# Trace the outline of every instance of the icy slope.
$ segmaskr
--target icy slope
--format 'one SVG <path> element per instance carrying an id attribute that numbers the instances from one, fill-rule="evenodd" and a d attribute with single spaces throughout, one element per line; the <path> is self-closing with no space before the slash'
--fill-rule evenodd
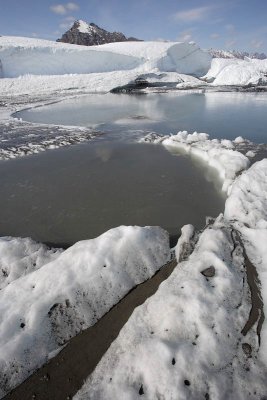
<path id="1" fill-rule="evenodd" d="M 79 242 L 65 251 L 55 260 L 45 265 L 38 270 L 16 280 L 0 291 L 0 397 L 22 381 L 46 361 L 49 355 L 82 330 L 92 325 L 127 293 L 131 288 L 152 276 L 170 258 L 169 239 L 168 233 L 158 227 L 121 227 L 108 231 L 96 239 Z"/>
<path id="2" fill-rule="evenodd" d="M 36 242 L 29 238 L 0 237 L 0 290 L 10 284 L 11 282 L 40 268 L 44 265 L 56 259 L 61 254 L 62 250 L 60 249 L 49 249 L 46 245 Z"/>
<path id="3" fill-rule="evenodd" d="M 198 75 L 206 74 L 210 66 L 211 56 L 198 48 L 195 44 L 170 42 L 136 42 L 112 43 L 99 46 L 79 46 L 37 39 L 14 37 L 0 37 L 0 44 L 1 76 L 5 78 L 16 77 L 27 74 L 42 75 L 85 74 L 97 72 L 123 71 L 138 68 L 145 72 L 153 70 L 176 72 Z"/>
<path id="4" fill-rule="evenodd" d="M 238 169 L 233 168 L 236 154 L 231 161 L 233 142 L 226 141 L 208 141 L 204 134 L 189 135 L 184 132 L 176 138 L 177 146 L 190 150 L 200 150 L 201 158 L 204 150 L 216 149 L 218 161 L 222 152 L 224 156 L 222 166 L 226 171 L 229 164 L 232 177 L 232 184 L 226 203 L 224 217 L 220 215 L 214 223 L 209 223 L 198 238 L 191 225 L 185 226 L 175 250 L 179 263 L 172 274 L 146 302 L 136 309 L 96 368 L 76 396 L 74 400 L 104 400 L 113 398 L 134 399 L 144 398 L 148 400 L 158 398 L 165 400 L 173 399 L 186 400 L 210 399 L 217 400 L 236 399 L 264 399 L 267 392 L 267 323 L 265 318 L 267 311 L 267 159 L 258 162 L 234 179 L 234 170 L 238 175 Z M 253 280 L 259 288 L 258 297 L 263 299 L 263 310 L 255 300 L 251 286 Z M 255 265 L 260 281 L 251 273 Z M 164 138 L 154 138 L 154 142 L 165 142 Z M 207 153 L 205 160 L 210 161 Z M 229 154 L 224 154 L 228 147 Z M 250 325 L 250 319 L 254 322 Z"/>
<path id="5" fill-rule="evenodd" d="M 231 228 L 221 217 L 214 224 L 205 229 L 201 235 L 195 248 L 188 260 L 179 263 L 170 277 L 160 285 L 158 291 L 143 304 L 136 309 L 81 390 L 74 396 L 75 400 L 99 400 L 116 399 L 133 400 L 141 397 L 147 400 L 162 399 L 197 400 L 202 399 L 223 400 L 230 399 L 241 400 L 251 398 L 259 399 L 267 393 L 266 368 L 257 359 L 258 345 L 255 341 L 255 333 L 251 332 L 244 338 L 241 332 L 247 320 L 250 309 L 249 289 L 246 281 L 242 248 Z M 190 238 L 191 232 L 187 230 L 182 233 Z M 186 243 L 186 236 L 182 241 Z"/>
<path id="6" fill-rule="evenodd" d="M 263 159 L 255 164 L 249 169 L 236 179 L 232 189 L 231 194 L 227 200 L 225 206 L 225 215 L 241 233 L 248 256 L 257 269 L 259 277 L 263 302 L 265 318 L 263 322 L 262 330 L 260 334 L 261 342 L 261 346 L 259 352 L 261 358 L 267 366 L 267 159 Z M 264 316 L 259 315 L 259 318 Z"/>
<path id="7" fill-rule="evenodd" d="M 240 85 L 240 86 L 252 84 L 267 84 L 267 60 L 247 59 L 243 60 L 237 59 L 230 59 L 216 58 L 212 60 L 210 69 L 206 75 L 203 78 L 210 82 L 214 85 Z"/>

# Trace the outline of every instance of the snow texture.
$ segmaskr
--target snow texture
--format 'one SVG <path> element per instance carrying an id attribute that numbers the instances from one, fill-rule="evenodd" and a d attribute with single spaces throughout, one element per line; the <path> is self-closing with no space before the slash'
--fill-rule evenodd
<path id="1" fill-rule="evenodd" d="M 82 74 L 129 70 L 137 68 L 145 72 L 155 69 L 160 71 L 175 72 L 197 75 L 200 76 L 207 72 L 210 66 L 211 56 L 201 50 L 194 44 L 178 42 L 132 42 L 110 43 L 99 46 L 77 46 L 68 44 L 37 39 L 14 37 L 0 37 L 0 57 L 2 65 L 2 76 L 5 78 L 12 78 L 24 75 L 49 75 Z"/>
<path id="2" fill-rule="evenodd" d="M 156 271 L 170 259 L 169 237 L 166 231 L 157 227 L 126 227 L 122 226 L 108 231 L 96 239 L 78 242 L 58 256 L 55 260 L 28 274 L 15 280 L 0 291 L 0 395 L 2 396 L 25 379 L 35 370 L 48 360 L 49 354 L 57 349 L 82 330 L 92 325 L 100 318 L 131 289 L 138 284 L 151 277 Z M 21 258 L 21 254 L 16 255 L 15 245 L 12 258 Z"/>
<path id="3" fill-rule="evenodd" d="M 48 248 L 45 244 L 38 243 L 29 238 L 0 237 L 0 290 L 4 288 L 13 281 L 34 271 L 40 268 L 44 265 L 54 260 L 62 253 L 61 249 Z"/>
<path id="4" fill-rule="evenodd" d="M 260 283 L 259 287 L 263 300 L 265 320 L 264 320 L 261 333 L 261 346 L 259 350 L 260 357 L 267 366 L 267 272 L 267 158 L 256 163 L 239 177 L 235 180 L 230 197 L 226 201 L 224 214 L 227 219 L 232 221 L 241 234 L 244 239 L 245 248 L 250 259 L 256 267 L 259 277 Z"/>
<path id="5" fill-rule="evenodd" d="M 224 215 L 229 220 L 235 220 L 251 228 L 267 229 L 267 159 L 263 159 L 263 160 L 252 165 L 250 169 L 237 178 L 232 188 L 231 195 L 226 201 Z"/>
<path id="6" fill-rule="evenodd" d="M 203 77 L 207 82 L 211 82 L 214 86 L 221 85 L 239 85 L 237 86 L 252 85 L 267 84 L 267 80 L 266 76 L 267 72 L 267 60 L 247 59 L 243 60 L 237 59 L 214 58 L 211 63 L 211 67 L 207 74 Z"/>
<path id="7" fill-rule="evenodd" d="M 160 143 L 170 149 L 173 148 L 196 156 L 204 160 L 210 167 L 215 168 L 218 172 L 221 180 L 223 181 L 222 190 L 227 192 L 229 195 L 232 184 L 237 175 L 241 173 L 243 170 L 247 169 L 250 163 L 248 158 L 238 151 L 234 150 L 234 144 L 232 141 L 224 139 L 221 140 L 215 139 L 210 140 L 208 134 L 195 132 L 191 134 L 186 131 L 180 131 L 175 135 L 160 137 L 156 135 L 150 134 L 140 141 L 149 142 Z"/>
<path id="8" fill-rule="evenodd" d="M 244 259 L 242 249 L 230 226 L 220 217 L 202 233 L 194 250 L 188 260 L 179 263 L 170 277 L 161 284 L 157 292 L 142 305 L 136 309 L 92 374 L 74 398 L 75 400 L 96 399 L 139 399 L 141 394 L 143 399 L 173 399 L 186 400 L 213 399 L 211 400 L 228 399 L 243 400 L 251 397 L 259 399 L 267 393 L 266 368 L 257 358 L 258 343 L 255 339 L 255 332 L 249 332 L 244 339 L 241 331 L 247 320 L 250 309 L 249 289 L 245 278 Z M 183 233 L 184 239 L 191 237 L 192 227 L 186 227 Z M 214 277 L 204 277 L 206 268 L 214 268 Z M 247 340 L 251 345 L 251 355 L 245 354 L 244 349 L 247 349 Z"/>

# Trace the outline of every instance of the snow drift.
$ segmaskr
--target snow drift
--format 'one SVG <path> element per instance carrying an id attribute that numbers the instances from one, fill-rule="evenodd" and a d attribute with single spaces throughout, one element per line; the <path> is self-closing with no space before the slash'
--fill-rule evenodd
<path id="1" fill-rule="evenodd" d="M 169 149 L 173 148 L 193 155 L 202 159 L 211 167 L 216 169 L 219 174 L 219 176 L 223 183 L 222 190 L 230 194 L 231 186 L 237 175 L 249 167 L 250 161 L 246 156 L 239 152 L 234 150 L 234 141 L 223 139 L 222 140 L 216 139 L 209 139 L 209 135 L 206 133 L 199 133 L 195 132 L 191 134 L 186 131 L 179 131 L 176 135 L 164 136 L 159 136 L 155 134 L 149 134 L 140 140 L 143 142 L 161 143 Z M 238 140 L 245 141 L 241 137 L 234 140 Z"/>
<path id="2" fill-rule="evenodd" d="M 49 355 L 82 330 L 92 325 L 135 286 L 152 276 L 170 258 L 169 241 L 169 235 L 163 229 L 155 227 L 122 227 L 109 230 L 96 239 L 78 242 L 60 255 L 53 261 L 44 265 L 37 270 L 15 280 L 0 291 L 0 396 L 2 396 L 26 378 L 35 370 L 47 361 Z M 16 245 L 13 249 L 16 257 Z"/>
<path id="3" fill-rule="evenodd" d="M 192 74 L 200 76 L 206 73 L 210 66 L 211 56 L 207 53 L 201 50 L 194 43 L 156 42 L 139 42 L 113 43 L 97 46 L 79 46 L 37 39 L 14 37 L 0 37 L 0 58 L 2 66 L 2 73 L 1 74 L 3 78 L 12 78 L 28 74 L 43 75 L 82 74 L 129 70 L 138 68 L 145 72 L 155 69 L 168 72 L 168 71 Z"/>
<path id="4" fill-rule="evenodd" d="M 203 77 L 207 82 L 211 82 L 214 86 L 221 85 L 239 85 L 237 86 L 252 85 L 267 84 L 267 60 L 248 59 L 242 60 L 238 59 L 234 59 L 214 58 L 211 63 L 211 67 L 207 74 Z"/>
<path id="5" fill-rule="evenodd" d="M 215 400 L 230 399 L 242 400 L 250 397 L 250 393 L 256 394 L 255 398 L 262 398 L 266 393 L 266 368 L 257 359 L 257 346 L 253 332 L 244 337 L 241 332 L 249 314 L 250 307 L 249 290 L 245 277 L 244 258 L 241 245 L 228 224 L 220 217 L 202 233 L 192 254 L 188 259 L 179 263 L 170 277 L 160 285 L 158 291 L 143 304 L 136 309 L 83 387 L 75 396 L 75 400 L 139 399 L 141 394 L 147 400 L 160 399 L 164 400 L 175 399 L 186 400 L 211 399 Z M 182 242 L 186 242 L 191 235 L 191 228 L 187 227 L 183 234 Z M 251 350 L 250 354 L 246 354 L 244 350 Z"/>

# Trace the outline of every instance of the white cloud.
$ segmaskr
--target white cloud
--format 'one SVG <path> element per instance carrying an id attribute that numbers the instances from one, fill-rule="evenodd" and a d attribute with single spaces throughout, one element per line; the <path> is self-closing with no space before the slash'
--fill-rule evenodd
<path id="1" fill-rule="evenodd" d="M 65 7 L 68 9 L 66 10 L 72 11 L 76 11 L 80 9 L 78 8 L 80 8 L 78 4 L 73 2 L 68 2 L 70 3 L 67 3 Z"/>
<path id="2" fill-rule="evenodd" d="M 55 13 L 60 15 L 64 15 L 71 11 L 75 11 L 79 10 L 79 5 L 76 3 L 70 2 L 68 3 L 62 4 L 58 4 L 50 6 L 50 10 Z"/>
<path id="3" fill-rule="evenodd" d="M 187 42 L 192 41 L 193 35 L 193 31 L 196 29 L 193 27 L 191 28 L 180 32 L 179 35 L 176 40 L 178 41 Z"/>
<path id="4" fill-rule="evenodd" d="M 232 39 L 234 40 L 230 40 L 225 43 L 225 47 L 228 48 L 232 49 L 234 45 L 235 47 L 236 43 L 236 40 Z"/>
<path id="5" fill-rule="evenodd" d="M 211 39 L 217 39 L 221 36 L 217 33 L 212 33 L 210 36 Z"/>
<path id="6" fill-rule="evenodd" d="M 66 16 L 68 17 L 64 18 L 64 21 L 74 22 L 76 19 L 75 17 L 71 16 Z"/>
<path id="7" fill-rule="evenodd" d="M 208 17 L 210 12 L 216 7 L 212 5 L 208 5 L 210 6 L 205 6 L 189 9 L 182 11 L 178 12 L 174 14 L 174 18 L 176 21 L 189 22 L 202 20 Z"/>
<path id="8" fill-rule="evenodd" d="M 67 11 L 64 5 L 60 4 L 56 4 L 58 5 L 54 5 L 50 6 L 50 10 L 55 13 L 57 14 L 64 15 Z"/>

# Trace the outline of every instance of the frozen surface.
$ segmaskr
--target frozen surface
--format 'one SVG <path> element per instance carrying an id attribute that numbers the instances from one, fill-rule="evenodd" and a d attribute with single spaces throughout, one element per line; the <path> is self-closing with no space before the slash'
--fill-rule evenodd
<path id="1" fill-rule="evenodd" d="M 27 74 L 34 75 L 53 75 L 97 73 L 115 71 L 122 71 L 134 69 L 138 67 L 145 71 L 155 69 L 161 71 L 180 72 L 180 73 L 200 75 L 207 72 L 209 68 L 211 59 L 210 55 L 202 51 L 194 44 L 178 42 L 134 42 L 112 43 L 96 46 L 79 46 L 37 39 L 14 37 L 0 37 L 0 57 L 2 64 L 2 77 L 7 78 L 12 78 Z"/>
<path id="2" fill-rule="evenodd" d="M 259 276 L 262 299 L 263 299 L 265 319 L 263 323 L 261 334 L 261 345 L 259 352 L 262 360 L 267 364 L 267 271 L 267 158 L 256 163 L 239 177 L 236 180 L 233 186 L 231 194 L 226 202 L 224 215 L 232 221 L 243 237 L 247 253 L 253 263 L 256 267 Z"/>
<path id="3" fill-rule="evenodd" d="M 40 268 L 44 265 L 54 260 L 62 253 L 62 249 L 54 249 L 49 248 L 43 244 L 35 242 L 29 238 L 0 237 L 0 290 L 4 288 L 13 281 L 34 271 Z"/>
<path id="4" fill-rule="evenodd" d="M 262 161 L 256 163 L 247 171 L 237 178 L 233 186 L 230 197 L 226 200 L 225 211 L 225 217 L 230 220 L 235 220 L 251 228 L 267 229 L 267 159 L 263 159 Z M 267 249 L 267 241 L 266 243 L 266 251 Z"/>
<path id="5" fill-rule="evenodd" d="M 267 80 L 266 76 L 267 70 L 267 60 L 247 59 L 243 60 L 232 58 L 234 59 L 214 58 L 211 63 L 211 67 L 207 74 L 203 77 L 209 82 L 212 82 L 213 85 L 236 85 L 241 86 L 248 85 L 267 84 Z"/>
<path id="6" fill-rule="evenodd" d="M 221 217 L 212 225 L 207 227 L 201 235 L 193 252 L 186 261 L 179 263 L 170 277 L 161 284 L 156 294 L 149 298 L 144 304 L 137 308 L 83 387 L 75 396 L 75 400 L 95 399 L 99 400 L 117 398 L 126 399 L 139 399 L 141 394 L 143 399 L 230 399 L 241 400 L 247 398 L 262 398 L 266 393 L 266 368 L 257 358 L 258 343 L 253 329 L 244 339 L 241 331 L 247 320 L 250 308 L 250 299 L 248 286 L 246 282 L 242 249 L 231 228 Z M 184 244 L 193 231 L 190 226 L 183 230 L 182 240 Z M 209 277 L 204 276 L 206 269 L 214 267 L 214 274 Z M 248 341 L 251 346 L 251 355 L 245 354 L 244 349 Z"/>
<path id="7" fill-rule="evenodd" d="M 92 325 L 127 293 L 131 288 L 149 278 L 164 264 L 169 260 L 170 255 L 168 234 L 160 228 L 154 227 L 125 227 L 121 226 L 105 233 L 96 239 L 79 242 L 65 251 L 54 260 L 35 271 L 12 282 L 0 292 L 0 395 L 4 395 L 13 387 L 17 385 L 47 360 L 50 354 L 61 346 L 70 338 L 82 330 Z"/>

